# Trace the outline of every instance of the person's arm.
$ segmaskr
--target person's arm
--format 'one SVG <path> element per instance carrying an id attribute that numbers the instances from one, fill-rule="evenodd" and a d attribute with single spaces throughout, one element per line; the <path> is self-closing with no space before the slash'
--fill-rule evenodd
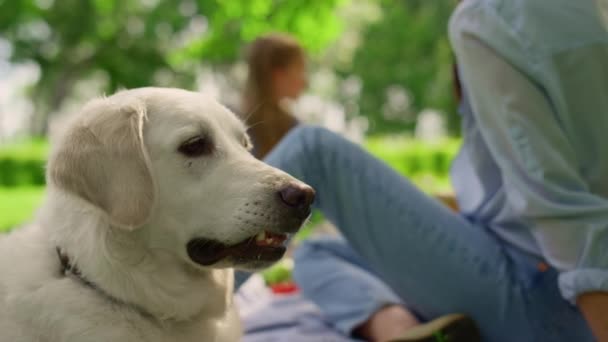
<path id="1" fill-rule="evenodd" d="M 463 82 L 468 91 L 475 119 L 484 138 L 501 171 L 508 203 L 513 211 L 528 223 L 541 251 L 548 261 L 561 272 L 559 278 L 560 289 L 564 298 L 579 305 L 597 337 L 607 341 L 606 330 L 608 326 L 608 257 L 608 200 L 592 193 L 579 171 L 576 153 L 560 126 L 556 115 L 544 92 L 522 72 L 496 54 L 494 50 L 470 34 L 453 29 L 450 33 L 462 74 Z M 601 97 L 608 93 L 608 89 L 585 89 L 587 98 Z M 598 114 L 607 112 L 608 108 L 597 108 Z M 600 72 L 594 77 L 604 77 Z"/>

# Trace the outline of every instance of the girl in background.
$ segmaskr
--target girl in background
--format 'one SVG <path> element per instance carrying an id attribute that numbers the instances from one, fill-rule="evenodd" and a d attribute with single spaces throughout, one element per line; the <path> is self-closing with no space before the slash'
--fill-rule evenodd
<path id="1" fill-rule="evenodd" d="M 262 159 L 281 139 L 286 133 L 298 123 L 295 117 L 284 108 L 281 104 L 284 99 L 294 100 L 298 98 L 307 85 L 305 53 L 300 44 L 293 38 L 285 34 L 274 33 L 259 37 L 250 46 L 247 57 L 248 75 L 244 95 L 242 112 L 245 117 L 246 123 L 250 126 L 249 133 L 253 141 L 254 148 L 253 153 L 257 158 Z"/>

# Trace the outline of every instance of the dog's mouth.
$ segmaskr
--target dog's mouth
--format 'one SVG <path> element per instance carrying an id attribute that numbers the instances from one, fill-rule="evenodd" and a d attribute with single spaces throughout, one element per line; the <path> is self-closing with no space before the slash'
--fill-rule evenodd
<path id="1" fill-rule="evenodd" d="M 236 263 L 256 261 L 257 262 L 274 262 L 279 260 L 284 254 L 286 250 L 285 242 L 289 239 L 287 234 L 278 233 L 266 231 L 263 231 L 258 234 L 247 239 L 237 244 L 231 245 L 227 245 L 218 241 L 202 238 L 196 238 L 189 241 L 187 245 L 187 253 L 191 260 L 200 265 L 205 266 L 210 266 L 224 259 L 229 258 Z"/>

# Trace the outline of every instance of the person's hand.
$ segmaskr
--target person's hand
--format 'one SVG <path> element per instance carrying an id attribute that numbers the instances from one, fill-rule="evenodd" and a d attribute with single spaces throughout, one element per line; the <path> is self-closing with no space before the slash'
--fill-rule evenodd
<path id="1" fill-rule="evenodd" d="M 601 342 L 608 342 L 608 292 L 590 292 L 582 295 L 577 298 L 577 304 L 585 317 L 597 340 Z"/>

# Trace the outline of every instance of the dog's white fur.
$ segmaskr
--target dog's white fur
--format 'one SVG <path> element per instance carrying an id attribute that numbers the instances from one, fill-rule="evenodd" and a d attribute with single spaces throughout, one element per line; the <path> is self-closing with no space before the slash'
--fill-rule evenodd
<path id="1" fill-rule="evenodd" d="M 278 188 L 296 179 L 253 158 L 247 150 L 248 140 L 242 123 L 225 108 L 200 94 L 176 89 L 143 88 L 119 92 L 113 96 L 92 101 L 67 125 L 63 136 L 54 147 L 48 165 L 46 198 L 35 223 L 0 238 L 0 341 L 72 342 L 95 341 L 188 341 L 205 342 L 238 340 L 241 333 L 232 302 L 233 275 L 229 259 L 216 267 L 202 267 L 189 260 L 185 246 L 190 239 L 202 236 L 232 245 L 276 224 L 281 218 L 276 198 Z M 213 140 L 214 155 L 188 159 L 177 152 L 179 145 L 189 138 L 201 135 Z M 73 276 L 61 274 L 55 247 L 63 249 L 86 278 L 120 303 L 85 285 Z M 134 306 L 154 316 L 142 315 Z"/>

